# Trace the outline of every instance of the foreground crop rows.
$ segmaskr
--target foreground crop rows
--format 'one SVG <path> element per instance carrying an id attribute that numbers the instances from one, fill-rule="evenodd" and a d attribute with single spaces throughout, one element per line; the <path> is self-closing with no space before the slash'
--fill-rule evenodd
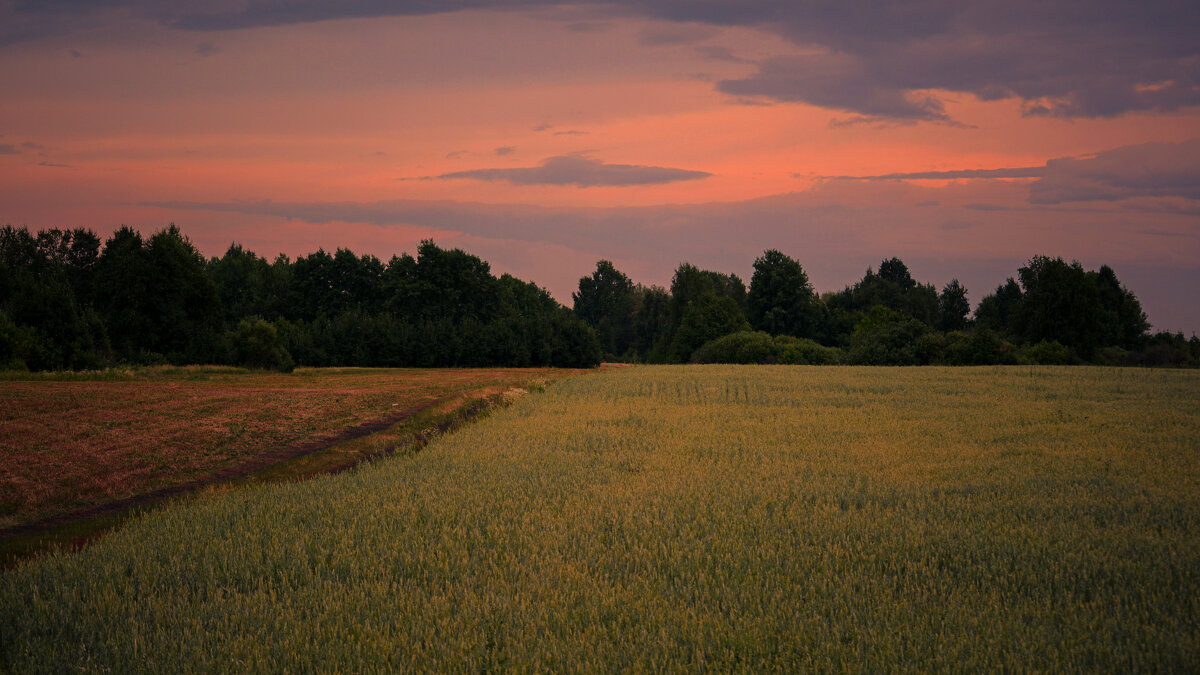
<path id="1" fill-rule="evenodd" d="M 410 456 L 380 461 L 352 473 L 295 484 L 240 490 L 143 517 L 86 551 L 27 563 L 0 578 L 0 669 L 227 670 L 483 669 L 596 670 L 685 668 L 823 670 L 861 669 L 1182 670 L 1200 660 L 1200 466 L 1200 379 L 1193 373 L 1082 368 L 890 369 L 695 366 L 630 368 L 562 381 Z"/>

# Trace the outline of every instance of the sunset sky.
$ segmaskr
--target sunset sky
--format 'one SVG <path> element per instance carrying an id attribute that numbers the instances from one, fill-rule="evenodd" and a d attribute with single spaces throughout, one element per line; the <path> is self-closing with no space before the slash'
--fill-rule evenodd
<path id="1" fill-rule="evenodd" d="M 149 233 L 174 221 L 206 256 L 221 255 L 233 241 L 270 258 L 342 247 L 388 259 L 427 238 L 483 256 L 495 270 L 537 282 L 569 306 L 577 281 L 605 257 L 640 283 L 666 285 L 680 261 L 750 278 L 754 258 L 773 247 L 801 261 L 818 291 L 839 290 L 891 255 L 904 259 L 917 279 L 940 286 L 958 277 L 975 304 L 1034 254 L 1061 256 L 1092 268 L 1108 263 L 1141 301 L 1156 329 L 1200 331 L 1200 3 L 1058 0 L 857 2 L 633 0 L 588 4 L 495 1 L 133 0 L 0 0 L 0 223 L 37 228 L 87 226 L 106 236 L 123 223 Z"/>

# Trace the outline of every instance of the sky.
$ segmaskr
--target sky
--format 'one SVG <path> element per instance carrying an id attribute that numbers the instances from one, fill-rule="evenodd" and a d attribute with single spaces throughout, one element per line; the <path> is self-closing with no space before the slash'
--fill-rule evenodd
<path id="1" fill-rule="evenodd" d="M 818 291 L 840 290 L 888 257 L 901 257 L 918 280 L 940 287 L 957 277 L 975 304 L 1035 255 L 1060 256 L 1094 269 L 1106 263 L 1141 301 L 1155 329 L 1200 334 L 1200 3 L 1185 1 L 1072 0 L 857 0 L 623 0 L 586 4 L 499 0 L 210 0 L 0 0 L 0 222 L 33 229 L 88 226 L 105 237 L 123 223 L 149 233 L 175 222 L 206 256 L 219 256 L 234 242 L 269 258 L 344 247 L 388 260 L 428 239 L 481 256 L 495 271 L 535 282 L 568 306 L 580 279 L 606 258 L 638 283 L 665 285 L 681 261 L 751 279 L 754 259 L 775 248 L 800 261 Z"/>

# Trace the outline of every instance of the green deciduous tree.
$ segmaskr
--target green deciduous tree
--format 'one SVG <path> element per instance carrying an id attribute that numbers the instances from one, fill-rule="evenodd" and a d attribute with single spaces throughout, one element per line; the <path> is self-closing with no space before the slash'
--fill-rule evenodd
<path id="1" fill-rule="evenodd" d="M 916 283 L 907 267 L 899 258 L 895 257 L 882 261 L 879 268 L 878 277 L 882 280 L 894 285 L 902 291 L 908 291 L 915 287 Z"/>
<path id="2" fill-rule="evenodd" d="M 1105 314 L 1103 324 L 1106 328 L 1102 342 L 1104 346 L 1115 346 L 1130 350 L 1135 349 L 1144 344 L 1150 327 L 1145 313 L 1136 297 L 1121 284 L 1112 268 L 1104 264 L 1097 272 L 1089 273 L 1097 289 L 1101 306 Z"/>
<path id="3" fill-rule="evenodd" d="M 609 356 L 618 357 L 628 353 L 635 340 L 634 317 L 637 301 L 634 285 L 626 275 L 617 270 L 611 261 L 599 260 L 592 275 L 579 279 L 578 291 L 572 295 L 575 314 L 595 329 L 604 352 Z"/>
<path id="4" fill-rule="evenodd" d="M 731 297 L 710 292 L 699 296 L 690 302 L 679 327 L 674 336 L 671 347 L 671 357 L 677 362 L 688 362 L 694 351 L 706 343 L 722 336 L 751 329 L 741 309 Z"/>
<path id="5" fill-rule="evenodd" d="M 739 309 L 744 312 L 746 304 L 746 287 L 737 275 L 703 270 L 685 261 L 676 270 L 671 283 L 672 317 L 674 325 L 678 326 L 691 303 L 702 296 L 709 294 L 729 297 Z"/>
<path id="6" fill-rule="evenodd" d="M 901 314 L 882 305 L 875 305 L 857 325 L 850 341 L 846 356 L 849 363 L 860 365 L 918 365 L 925 362 L 918 341 L 931 330 L 928 325 L 921 321 Z"/>
<path id="7" fill-rule="evenodd" d="M 143 307 L 150 332 L 143 344 L 147 350 L 162 354 L 174 362 L 204 362 L 214 359 L 222 320 L 216 287 L 206 273 L 206 261 L 192 243 L 173 224 L 149 237 L 144 248 L 149 292 Z"/>
<path id="8" fill-rule="evenodd" d="M 1012 320 L 1013 332 L 1022 342 L 1032 344 L 1044 341 L 1057 341 L 1084 358 L 1090 358 L 1097 348 L 1103 346 L 1104 321 L 1106 317 L 1097 286 L 1078 262 L 1067 263 L 1061 258 L 1036 256 L 1018 271 L 1023 293 Z"/>
<path id="9" fill-rule="evenodd" d="M 78 231 L 81 241 L 90 242 L 95 235 L 86 231 L 46 230 L 34 237 L 24 228 L 0 228 L 0 313 L 6 317 L 7 346 L 2 360 L 37 370 L 91 367 L 98 367 L 108 360 L 109 354 L 103 322 L 76 293 L 77 282 L 80 288 L 87 286 L 82 275 L 89 274 L 92 260 L 78 261 L 79 246 L 72 247 Z"/>
<path id="10" fill-rule="evenodd" d="M 988 329 L 1004 335 L 1011 335 L 1013 318 L 1022 299 L 1022 291 L 1017 282 L 1012 278 L 1008 278 L 1005 283 L 1000 285 L 993 294 L 984 297 L 975 311 L 975 324 L 979 327 Z"/>
<path id="11" fill-rule="evenodd" d="M 153 282 L 151 276 L 149 256 L 140 233 L 123 225 L 105 243 L 104 249 L 97 262 L 94 289 L 94 302 L 107 327 L 111 345 L 116 355 L 124 360 L 137 361 L 140 353 L 149 350 L 156 341 L 149 309 L 149 298 Z"/>
<path id="12" fill-rule="evenodd" d="M 939 300 L 937 291 L 932 285 L 917 283 L 912 277 L 906 265 L 896 257 L 881 262 L 879 274 L 868 269 L 862 280 L 840 292 L 826 295 L 826 304 L 831 314 L 829 342 L 848 343 L 849 336 L 848 332 L 867 311 L 876 306 L 883 306 L 901 315 L 916 319 L 930 327 L 936 326 L 939 316 Z"/>
<path id="13" fill-rule="evenodd" d="M 967 317 L 970 311 L 970 304 L 967 298 L 966 288 L 956 279 L 952 279 L 943 289 L 938 299 L 939 307 L 939 316 L 937 324 L 937 328 L 942 331 L 949 331 L 962 330 L 968 324 Z"/>
<path id="14" fill-rule="evenodd" d="M 667 352 L 673 329 L 671 314 L 671 299 L 669 293 L 663 288 L 656 286 L 646 287 L 640 285 L 636 288 L 634 322 L 634 340 L 633 349 L 638 357 L 649 362 L 662 362 L 668 360 Z"/>
<path id="15" fill-rule="evenodd" d="M 747 298 L 747 316 L 753 328 L 774 335 L 788 335 L 805 338 L 813 338 L 821 334 L 824 309 L 801 265 L 796 261 L 777 250 L 767 251 L 754 262 L 754 270 Z"/>
<path id="16" fill-rule="evenodd" d="M 460 249 L 442 249 L 429 239 L 419 245 L 415 268 L 414 293 L 417 315 L 433 320 L 444 319 L 453 322 L 471 318 L 487 321 L 497 315 L 498 286 L 487 262 Z"/>
<path id="17" fill-rule="evenodd" d="M 245 249 L 239 244 L 233 243 L 222 257 L 210 259 L 207 270 L 216 290 L 225 321 L 232 326 L 244 317 L 257 316 L 273 319 L 278 317 L 274 310 L 272 299 L 277 290 L 272 282 L 273 270 L 270 262 Z"/>

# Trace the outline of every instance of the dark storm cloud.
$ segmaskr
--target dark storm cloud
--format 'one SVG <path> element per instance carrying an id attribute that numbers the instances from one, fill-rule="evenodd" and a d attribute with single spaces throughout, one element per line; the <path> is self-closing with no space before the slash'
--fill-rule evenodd
<path id="1" fill-rule="evenodd" d="M 829 178 L 847 180 L 932 180 L 1037 178 L 1030 184 L 1029 202 L 1037 204 L 1058 204 L 1066 202 L 1099 201 L 1116 201 L 1143 197 L 1200 200 L 1200 138 L 1178 143 L 1157 142 L 1116 148 L 1085 157 L 1050 159 L 1044 166 L 898 173 L 868 176 L 838 176 Z M 971 204 L 966 207 L 981 210 L 997 208 L 987 204 Z"/>
<path id="2" fill-rule="evenodd" d="M 438 177 L 444 179 L 472 179 L 490 181 L 503 181 L 518 185 L 575 185 L 580 187 L 649 185 L 705 178 L 711 175 L 705 172 L 663 167 L 621 164 L 608 164 L 603 161 L 573 155 L 547 158 L 538 167 L 479 169 L 442 174 Z"/>
<path id="3" fill-rule="evenodd" d="M 956 0 L 883 1 L 807 3 L 778 0 L 744 3 L 647 2 L 638 4 L 646 13 L 682 20 L 762 27 L 816 51 L 808 55 L 779 57 L 764 62 L 756 74 L 719 83 L 720 90 L 743 96 L 763 96 L 782 101 L 800 101 L 866 115 L 936 121 L 944 116 L 940 100 L 924 98 L 923 91 L 937 89 L 974 94 L 986 100 L 1017 98 L 1024 102 L 1026 113 L 1075 117 L 1106 117 L 1139 110 L 1168 111 L 1200 103 L 1200 3 L 1185 1 L 1131 3 L 1124 0 L 987 0 L 967 3 Z M 830 87 L 833 74 L 855 81 L 844 94 Z"/>
<path id="4" fill-rule="evenodd" d="M 1141 3 L 1124 0 L 978 0 L 862 0 L 851 2 L 752 0 L 745 2 L 696 2 L 692 0 L 612 0 L 595 4 L 618 12 L 689 24 L 751 27 L 776 33 L 795 44 L 799 53 L 767 59 L 748 77 L 721 81 L 717 87 L 734 96 L 801 102 L 875 118 L 915 121 L 946 121 L 944 102 L 926 92 L 936 90 L 975 94 L 984 100 L 1021 99 L 1026 114 L 1072 117 L 1110 117 L 1134 111 L 1172 111 L 1200 103 L 1200 4 L 1192 0 L 1169 0 Z M 473 9 L 516 9 L 567 4 L 550 0 L 350 0 L 333 4 L 324 0 L 217 0 L 203 4 L 180 0 L 23 0 L 0 5 L 0 45 L 85 28 L 108 17 L 142 17 L 181 30 L 229 30 L 347 18 L 428 14 Z M 702 34 L 690 28 L 650 36 L 650 42 L 679 40 Z"/>
<path id="5" fill-rule="evenodd" d="M 1030 202 L 1040 204 L 1086 201 L 1114 201 L 1143 197 L 1166 197 L 1200 200 L 1200 138 L 1180 143 L 1152 143 L 1118 148 L 1099 153 L 1091 157 L 1054 159 L 1047 162 L 1045 176 L 1030 185 Z"/>
<path id="6" fill-rule="evenodd" d="M 532 5 L 552 5 L 552 2 L 511 2 L 503 0 L 441 0 L 434 2 L 422 0 L 344 0 L 335 3 L 324 0 L 215 0 L 199 3 L 188 0 L 0 0 L 0 45 L 51 36 L 94 27 L 99 23 L 134 18 L 152 20 L 171 28 L 195 31 L 214 31 L 297 24 L 335 19 L 376 17 L 394 15 L 421 15 L 481 8 L 513 8 Z"/>
<path id="7" fill-rule="evenodd" d="M 424 0 L 343 0 L 337 3 L 324 0 L 251 0 L 247 2 L 234 2 L 222 1 L 198 4 L 180 0 L 173 9 L 162 12 L 161 21 L 168 26 L 185 30 L 225 30 L 307 23 L 332 19 L 365 18 L 395 15 L 424 15 L 472 9 L 491 8 L 509 8 L 530 4 L 554 4 L 550 3 L 525 3 L 488 0 L 439 0 L 435 3 Z"/>
<path id="8" fill-rule="evenodd" d="M 779 101 L 808 103 L 820 107 L 851 111 L 868 117 L 920 121 L 949 121 L 940 101 L 929 96 L 914 95 L 873 77 L 866 64 L 855 58 L 843 55 L 780 56 L 761 63 L 758 72 L 744 79 L 720 81 L 717 85 L 718 90 L 737 97 L 763 97 Z"/>

